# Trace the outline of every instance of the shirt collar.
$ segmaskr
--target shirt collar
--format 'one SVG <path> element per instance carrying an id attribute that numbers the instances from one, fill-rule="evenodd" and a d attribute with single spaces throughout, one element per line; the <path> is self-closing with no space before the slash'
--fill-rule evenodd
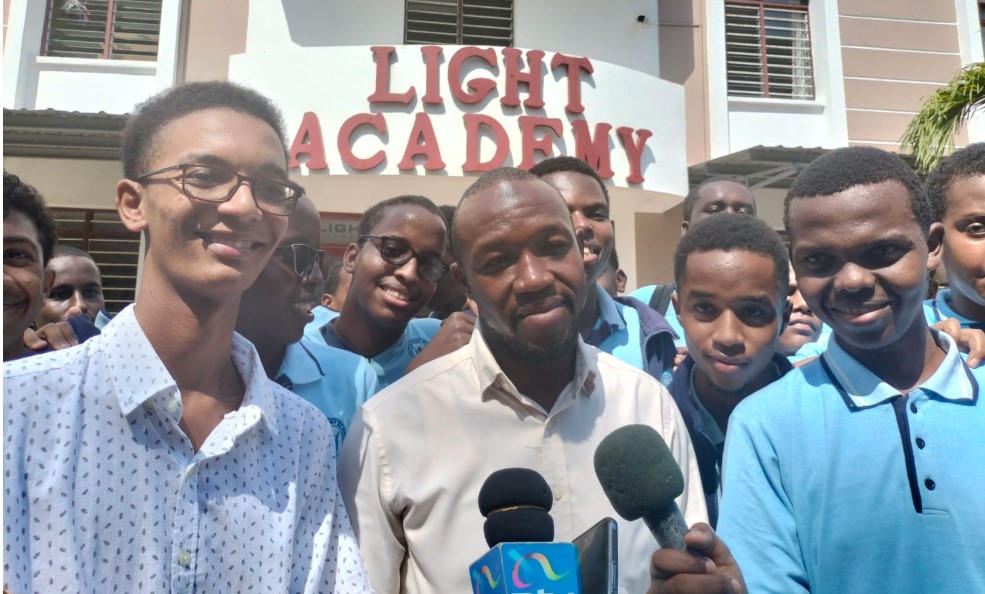
<path id="1" fill-rule="evenodd" d="M 701 417 L 705 433 L 710 440 L 717 446 L 724 443 L 725 437 L 714 418 L 697 396 L 695 389 L 695 374 L 697 369 L 697 365 L 693 365 L 691 369 L 688 382 L 689 388 L 689 396 L 696 410 Z"/>
<path id="2" fill-rule="evenodd" d="M 287 346 L 284 358 L 278 372 L 278 377 L 285 376 L 295 385 L 312 383 L 320 380 L 325 374 L 317 359 L 304 344 L 306 340 L 302 338 L 300 341 Z"/>
<path id="3" fill-rule="evenodd" d="M 601 286 L 596 283 L 594 288 L 598 296 L 598 302 L 599 318 L 594 327 L 599 328 L 603 323 L 607 324 L 614 330 L 620 329 L 626 326 L 626 324 L 618 309 L 614 300 Z"/>
<path id="4" fill-rule="evenodd" d="M 836 339 L 829 341 L 828 347 L 821 357 L 822 363 L 852 408 L 864 408 L 871 407 L 901 395 L 900 391 L 886 383 L 856 360 L 842 348 Z M 945 358 L 936 371 L 923 383 L 914 389 L 929 393 L 940 399 L 952 401 L 973 401 L 977 399 L 978 385 L 965 364 L 953 339 L 945 333 L 931 331 L 938 345 L 946 349 Z"/>
<path id="5" fill-rule="evenodd" d="M 591 394 L 595 386 L 597 350 L 586 345 L 579 336 L 575 364 L 575 373 L 571 382 L 564 389 L 551 411 L 546 411 L 536 402 L 520 393 L 513 382 L 500 368 L 482 334 L 480 326 L 472 335 L 469 345 L 470 353 L 475 366 L 481 394 L 484 401 L 502 394 L 545 417 L 557 414 L 572 403 L 574 398 L 581 394 L 587 395 Z"/>
<path id="6" fill-rule="evenodd" d="M 178 392 L 177 385 L 144 333 L 135 314 L 134 306 L 130 305 L 118 314 L 98 339 L 109 365 L 113 391 L 125 416 L 131 413 L 140 405 L 165 392 Z M 246 389 L 239 411 L 243 413 L 240 417 L 244 424 L 252 424 L 262 418 L 273 434 L 277 432 L 271 383 L 263 372 L 263 368 L 253 344 L 234 332 L 230 357 L 245 383 Z"/>

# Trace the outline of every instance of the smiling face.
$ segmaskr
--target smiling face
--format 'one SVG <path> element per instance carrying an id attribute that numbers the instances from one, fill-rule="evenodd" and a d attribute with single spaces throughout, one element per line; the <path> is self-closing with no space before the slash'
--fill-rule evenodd
<path id="1" fill-rule="evenodd" d="M 461 238 L 460 260 L 453 269 L 460 283 L 467 285 L 477 306 L 479 324 L 483 335 L 497 359 L 504 357 L 526 361 L 551 361 L 570 354 L 577 340 L 577 320 L 586 298 L 586 283 L 581 249 L 576 239 L 567 207 L 555 189 L 542 180 L 514 180 L 489 187 L 476 193 L 460 205 L 456 217 L 457 237 Z"/>
<path id="2" fill-rule="evenodd" d="M 180 172 L 173 171 L 153 176 L 141 183 L 124 180 L 117 185 L 118 205 L 122 221 L 132 230 L 146 231 L 145 285 L 169 285 L 185 300 L 207 299 L 227 300 L 232 296 L 238 297 L 257 277 L 287 228 L 287 217 L 266 214 L 257 208 L 250 184 L 241 184 L 229 201 L 212 204 L 186 196 L 181 192 Z M 182 163 L 210 164 L 253 177 L 287 181 L 286 156 L 275 130 L 258 118 L 228 109 L 220 108 L 198 111 L 172 121 L 159 131 L 147 166 L 150 171 Z"/>
<path id="3" fill-rule="evenodd" d="M 83 314 L 94 322 L 98 314 L 105 306 L 99 269 L 91 259 L 81 256 L 68 255 L 70 256 L 57 256 L 50 261 L 47 268 L 53 273 L 53 281 L 37 320 L 38 326 L 65 320 L 79 314 Z"/>
<path id="4" fill-rule="evenodd" d="M 931 251 L 912 210 L 907 190 L 900 182 L 889 181 L 881 183 L 854 187 L 830 196 L 794 199 L 789 206 L 789 232 L 793 265 L 800 290 L 811 310 L 833 329 L 836 340 L 855 357 L 895 345 L 918 332 L 927 332 L 921 306 L 927 289 L 927 270 L 938 265 L 942 227 L 939 223 L 931 227 L 929 244 L 936 249 Z"/>
<path id="5" fill-rule="evenodd" d="M 35 224 L 21 212 L 13 210 L 4 217 L 3 241 L 4 245 L 4 268 L 3 289 L 4 311 L 3 315 L 4 337 L 4 359 L 16 358 L 20 353 L 24 331 L 35 318 L 43 303 L 44 298 L 42 252 Z"/>
<path id="6" fill-rule="evenodd" d="M 418 275 L 418 258 L 412 258 L 401 266 L 390 265 L 380 256 L 380 241 L 366 241 L 359 244 L 350 244 L 344 256 L 344 266 L 352 275 L 345 302 L 354 304 L 354 308 L 369 327 L 403 328 L 428 301 L 435 291 L 436 283 Z M 411 204 L 397 204 L 387 208 L 379 223 L 369 230 L 369 235 L 395 237 L 405 240 L 420 255 L 441 258 L 445 251 L 446 231 L 443 219 L 438 215 L 420 206 Z"/>
<path id="7" fill-rule="evenodd" d="M 587 175 L 575 172 L 557 172 L 542 178 L 558 190 L 567 204 L 575 230 L 582 234 L 583 252 L 583 262 L 588 283 L 596 282 L 605 271 L 610 258 L 614 243 L 614 229 L 609 216 L 609 207 L 601 188 L 596 180 Z"/>
<path id="8" fill-rule="evenodd" d="M 947 189 L 948 206 L 942 221 L 945 229 L 943 259 L 951 289 L 953 310 L 972 320 L 985 321 L 985 176 L 978 175 L 952 182 Z"/>
<path id="9" fill-rule="evenodd" d="M 791 310 L 790 319 L 779 339 L 777 351 L 786 356 L 790 356 L 794 354 L 805 344 L 816 341 L 820 335 L 822 328 L 821 320 L 813 313 L 801 294 L 792 265 L 790 265 L 790 278 L 787 297 Z"/>
<path id="10" fill-rule="evenodd" d="M 718 391 L 736 393 L 741 397 L 766 384 L 757 380 L 767 377 L 777 338 L 783 322 L 783 307 L 785 296 L 780 294 L 773 260 L 767 256 L 742 250 L 695 252 L 688 256 L 685 271 L 673 300 L 686 336 L 688 352 L 694 359 L 698 372 L 696 380 L 708 382 Z"/>
<path id="11" fill-rule="evenodd" d="M 258 342 L 257 337 L 269 338 L 278 345 L 291 344 L 300 340 L 306 324 L 314 319 L 311 310 L 321 296 L 320 287 L 324 279 L 319 266 L 313 266 L 311 276 L 299 277 L 295 271 L 293 253 L 288 250 L 275 252 L 253 285 L 242 295 L 236 329 L 254 342 Z M 301 198 L 295 211 L 290 217 L 287 231 L 279 245 L 303 244 L 318 250 L 320 238 L 320 220 L 317 210 L 309 198 Z"/>

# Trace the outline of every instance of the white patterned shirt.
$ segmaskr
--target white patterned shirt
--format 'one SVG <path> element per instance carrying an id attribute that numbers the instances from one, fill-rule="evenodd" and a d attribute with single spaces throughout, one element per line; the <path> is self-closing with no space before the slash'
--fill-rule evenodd
<path id="1" fill-rule="evenodd" d="M 336 482 L 332 433 L 324 416 L 313 407 L 267 379 L 253 345 L 235 334 L 230 355 L 247 388 L 242 404 L 217 425 L 197 453 L 178 425 L 183 409 L 178 387 L 140 328 L 132 306 L 120 313 L 101 335 L 74 348 L 4 364 L 4 585 L 16 594 L 37 591 L 114 592 L 368 592 L 369 587 Z"/>

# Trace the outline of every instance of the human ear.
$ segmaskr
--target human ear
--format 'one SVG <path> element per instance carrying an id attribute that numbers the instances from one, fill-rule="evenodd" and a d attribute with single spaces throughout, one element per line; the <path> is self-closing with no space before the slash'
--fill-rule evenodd
<path id="1" fill-rule="evenodd" d="M 679 300 L 678 292 L 674 291 L 671 296 L 671 302 L 674 308 L 676 316 L 679 322 L 683 325 Z"/>
<path id="2" fill-rule="evenodd" d="M 472 297 L 470 289 L 466 281 L 464 271 L 457 262 L 453 262 L 450 267 L 450 271 L 454 278 L 458 286 L 466 296 L 471 299 Z"/>
<path id="3" fill-rule="evenodd" d="M 343 267 L 347 272 L 351 274 L 355 271 L 356 259 L 360 247 L 354 243 L 350 243 L 347 247 L 343 255 Z"/>
<path id="4" fill-rule="evenodd" d="M 128 179 L 123 179 L 116 184 L 116 206 L 121 221 L 130 231 L 141 232 L 147 230 L 147 222 L 143 207 L 145 197 L 143 187 L 139 184 Z"/>
<path id="5" fill-rule="evenodd" d="M 943 224 L 939 222 L 935 222 L 931 226 L 928 233 L 928 247 L 927 270 L 933 270 L 939 267 L 942 261 L 943 243 L 945 231 Z"/>

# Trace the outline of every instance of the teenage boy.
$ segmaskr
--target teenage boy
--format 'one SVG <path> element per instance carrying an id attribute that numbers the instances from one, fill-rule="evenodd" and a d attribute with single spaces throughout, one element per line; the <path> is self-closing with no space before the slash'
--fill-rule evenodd
<path id="1" fill-rule="evenodd" d="M 4 585 L 12 591 L 186 591 L 365 592 L 369 590 L 336 483 L 332 432 L 325 418 L 311 405 L 267 379 L 253 345 L 233 332 L 241 295 L 254 282 L 286 231 L 288 217 L 304 189 L 288 179 L 285 141 L 279 112 L 264 96 L 226 81 L 177 86 L 140 105 L 123 133 L 124 178 L 116 186 L 117 210 L 128 230 L 142 232 L 146 245 L 142 279 L 136 303 L 119 314 L 101 335 L 76 348 L 9 363 L 4 367 Z"/>
<path id="2" fill-rule="evenodd" d="M 950 337 L 930 330 L 921 308 L 928 285 L 927 271 L 939 265 L 944 228 L 933 220 L 933 209 L 919 180 L 902 160 L 877 148 L 857 147 L 836 150 L 812 162 L 793 183 L 786 198 L 784 219 L 800 289 L 809 305 L 834 332 L 822 357 L 795 370 L 741 403 L 730 419 L 724 466 L 724 496 L 718 530 L 743 570 L 750 592 L 866 593 L 871 592 L 985 592 L 985 567 L 982 563 L 981 530 L 985 523 L 981 494 L 985 489 L 985 442 L 982 438 L 985 410 L 980 392 L 985 370 L 968 368 Z"/>
<path id="3" fill-rule="evenodd" d="M 710 217 L 693 225 L 677 246 L 674 259 L 676 291 L 674 306 L 687 337 L 688 354 L 675 371 L 669 390 L 681 411 L 697 455 L 711 526 L 716 526 L 721 491 L 720 468 L 729 416 L 743 398 L 780 378 L 792 368 L 786 357 L 775 351 L 790 309 L 786 296 L 788 281 L 788 257 L 780 236 L 764 222 L 754 217 L 723 215 Z"/>
<path id="4" fill-rule="evenodd" d="M 567 203 L 574 227 L 582 243 L 582 257 L 588 289 L 585 305 L 579 319 L 579 332 L 585 342 L 647 372 L 665 384 L 669 384 L 676 351 L 674 344 L 675 336 L 667 320 L 638 300 L 614 300 L 597 282 L 609 264 L 614 246 L 614 228 L 609 217 L 609 197 L 604 183 L 596 172 L 582 160 L 565 156 L 545 160 L 532 167 L 530 172 L 540 177 L 557 189 Z"/>
<path id="5" fill-rule="evenodd" d="M 406 195 L 385 200 L 367 209 L 359 225 L 357 242 L 348 246 L 343 257 L 344 267 L 353 277 L 340 314 L 320 328 L 321 339 L 329 346 L 353 352 L 370 360 L 377 374 L 380 388 L 395 382 L 405 374 L 408 364 L 425 349 L 438 332 L 442 321 L 415 317 L 433 295 L 436 284 L 449 269 L 444 261 L 447 233 L 443 217 L 433 202 L 422 196 Z"/>
<path id="6" fill-rule="evenodd" d="M 51 282 L 51 273 L 45 271 L 45 266 L 52 256 L 56 243 L 55 222 L 43 199 L 36 189 L 22 182 L 17 176 L 4 171 L 3 211 L 4 223 L 3 239 L 4 245 L 3 315 L 4 337 L 3 361 L 8 361 L 21 357 L 23 353 L 23 336 L 25 331 L 35 319 L 44 302 L 44 295 Z"/>
<path id="7" fill-rule="evenodd" d="M 947 318 L 954 318 L 965 328 L 985 329 L 985 143 L 976 143 L 959 150 L 942 161 L 927 179 L 927 190 L 935 211 L 936 219 L 944 225 L 944 238 L 942 260 L 950 286 L 937 292 L 936 298 L 925 301 L 924 310 L 929 322 L 933 324 Z"/>
<path id="8" fill-rule="evenodd" d="M 46 268 L 52 271 L 53 276 L 52 285 L 48 292 L 43 306 L 37 317 L 37 326 L 66 320 L 76 315 L 84 315 L 91 322 L 95 322 L 98 313 L 104 309 L 105 305 L 99 268 L 89 254 L 71 246 L 59 245 Z"/>
<path id="9" fill-rule="evenodd" d="M 830 330 L 810 308 L 804 299 L 796 279 L 796 275 L 791 265 L 789 272 L 788 299 L 791 309 L 790 318 L 777 344 L 777 352 L 788 357 L 791 363 L 795 365 L 802 364 L 822 353 L 830 336 Z"/>
<path id="10" fill-rule="evenodd" d="M 475 506 L 480 487 L 491 472 L 506 467 L 526 467 L 540 472 L 552 487 L 555 500 L 552 510 L 557 539 L 569 541 L 605 516 L 617 517 L 595 476 L 591 460 L 600 440 L 617 428 L 632 423 L 647 423 L 661 432 L 683 472 L 686 487 L 678 502 L 688 522 L 706 519 L 700 483 L 686 428 L 665 389 L 647 374 L 585 344 L 578 335 L 579 315 L 587 291 L 582 254 L 565 201 L 552 186 L 526 171 L 504 167 L 483 175 L 467 190 L 458 207 L 452 229 L 456 256 L 455 276 L 478 306 L 477 326 L 467 346 L 422 366 L 363 405 L 357 413 L 340 457 L 340 482 L 357 530 L 372 585 L 378 594 L 469 592 L 468 565 L 488 549 L 482 537 L 482 518 Z M 642 521 L 619 521 L 619 590 L 644 593 L 650 584 L 649 561 L 657 543 Z"/>
<path id="11" fill-rule="evenodd" d="M 349 423 L 357 407 L 378 390 L 377 376 L 366 359 L 353 353 L 329 347 L 303 338 L 304 326 L 313 318 L 311 309 L 322 293 L 322 263 L 325 253 L 319 249 L 320 223 L 318 212 L 310 198 L 303 196 L 290 216 L 286 234 L 253 285 L 242 295 L 235 329 L 254 344 L 268 377 L 313 404 L 326 416 L 333 430 L 337 452 L 345 437 Z"/>

